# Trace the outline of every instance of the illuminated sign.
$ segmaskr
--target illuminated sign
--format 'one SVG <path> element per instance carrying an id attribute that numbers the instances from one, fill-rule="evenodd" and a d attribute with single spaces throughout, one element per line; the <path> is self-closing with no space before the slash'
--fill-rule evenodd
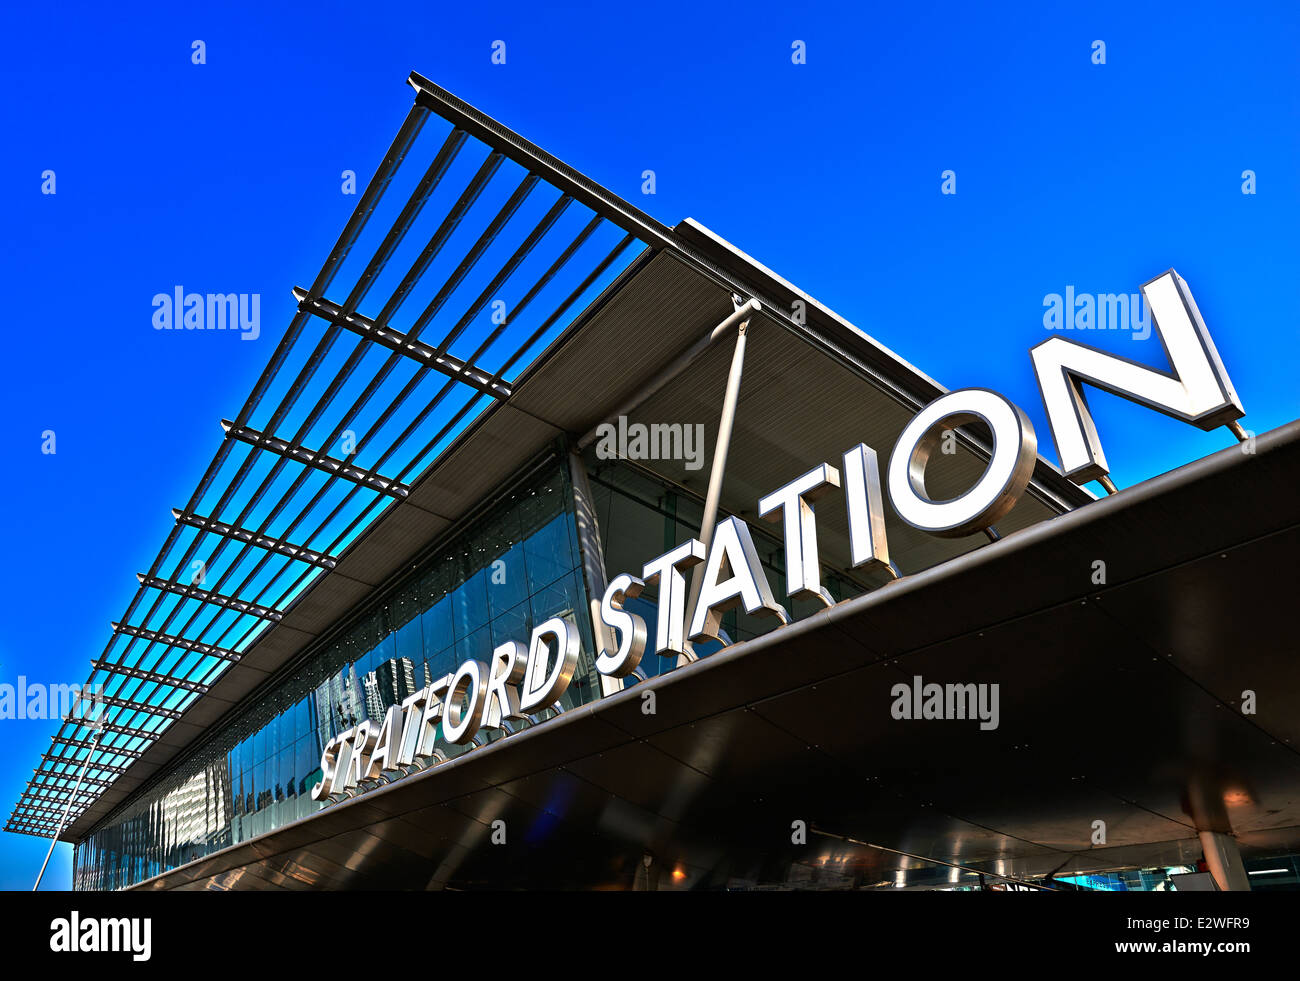
<path id="1" fill-rule="evenodd" d="M 785 597 L 834 603 L 820 582 L 815 505 L 838 489 L 848 520 L 852 567 L 898 574 L 889 558 L 883 503 L 886 491 L 896 513 L 908 525 L 941 537 L 962 537 L 986 530 L 1012 510 L 1029 484 L 1037 457 L 1037 440 L 1031 422 L 1020 408 L 996 392 L 972 387 L 945 394 L 920 410 L 903 429 L 892 451 L 883 484 L 876 450 L 862 443 L 845 449 L 836 466 L 824 461 L 757 501 L 759 515 L 782 525 L 786 570 Z M 497 647 L 489 665 L 472 659 L 389 710 L 381 722 L 369 720 L 329 740 L 321 760 L 323 779 L 312 792 L 313 800 L 344 792 L 361 782 L 446 760 L 437 742 L 467 745 L 485 728 L 511 733 L 513 725 L 557 704 L 573 678 L 579 658 L 579 630 L 570 620 L 555 618 L 534 628 L 528 646 L 516 640 Z M 1081 387 L 1085 382 L 1205 429 L 1234 424 L 1244 413 L 1186 283 L 1172 269 L 1141 287 L 1172 368 L 1171 374 L 1057 336 L 1035 347 L 1030 354 L 1066 475 L 1078 483 L 1105 477 L 1109 470 Z M 638 575 L 623 572 L 611 578 L 600 601 L 600 619 L 613 643 L 596 653 L 596 671 L 613 679 L 634 675 L 647 649 L 661 655 L 685 655 L 689 644 L 719 641 L 721 616 L 732 608 L 789 623 L 788 612 L 776 597 L 759 560 L 747 523 L 731 515 L 718 523 L 709 545 L 693 538 L 646 562 Z M 933 500 L 926 490 L 926 465 L 947 431 L 978 420 L 993 434 L 988 461 L 972 488 L 952 500 Z M 649 585 L 657 587 L 657 616 L 653 639 L 643 618 L 626 607 Z M 698 601 L 688 610 L 687 572 L 701 565 Z"/>

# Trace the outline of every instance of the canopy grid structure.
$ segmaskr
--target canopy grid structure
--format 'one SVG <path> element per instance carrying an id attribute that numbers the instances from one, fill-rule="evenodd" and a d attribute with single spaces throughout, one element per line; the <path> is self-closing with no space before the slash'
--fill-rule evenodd
<path id="1" fill-rule="evenodd" d="M 275 625 L 438 461 L 459 435 L 493 405 L 509 401 L 517 378 L 641 257 L 674 245 L 670 230 L 414 72 L 415 102 L 310 288 L 293 290 L 299 308 L 237 417 L 221 422 L 225 437 L 186 506 L 174 511 L 174 526 L 119 622 L 8 819 L 5 830 L 49 838 L 73 822 Z M 409 156 L 430 161 L 423 171 L 402 166 Z"/>

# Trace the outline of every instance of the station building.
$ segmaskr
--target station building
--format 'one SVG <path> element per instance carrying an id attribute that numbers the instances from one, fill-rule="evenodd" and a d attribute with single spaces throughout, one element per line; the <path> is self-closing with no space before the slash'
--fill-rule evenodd
<path id="1" fill-rule="evenodd" d="M 66 718 L 6 827 L 75 843 L 76 890 L 440 888 L 705 889 L 830 888 L 1296 888 L 1300 834 L 1300 679 L 1288 611 L 1296 550 L 1300 423 L 1257 436 L 1153 479 L 1100 497 L 1061 473 L 1023 432 L 993 522 L 935 531 L 900 513 L 891 459 L 917 416 L 951 392 L 836 314 L 692 219 L 667 227 L 431 82 L 413 73 L 414 103 L 315 281 L 295 290 L 299 309 L 193 492 L 87 681 L 102 686 L 95 719 Z M 976 412 L 929 431 L 912 488 L 926 500 L 959 501 L 1002 461 L 1002 431 Z M 692 612 L 730 576 L 743 585 L 692 640 Z M 834 470 L 781 510 L 762 502 L 823 464 Z M 653 576 L 646 564 L 695 540 L 703 551 Z M 710 568 L 703 558 L 725 534 L 735 549 Z M 793 558 L 789 542 L 812 526 L 816 536 Z"/>

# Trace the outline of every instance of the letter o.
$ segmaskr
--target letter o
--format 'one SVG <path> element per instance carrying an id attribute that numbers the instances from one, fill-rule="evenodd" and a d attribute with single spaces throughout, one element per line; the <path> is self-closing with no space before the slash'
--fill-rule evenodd
<path id="1" fill-rule="evenodd" d="M 998 393 L 985 389 L 972 388 L 951 392 L 930 403 L 911 420 L 900 435 L 889 463 L 887 485 L 895 511 L 908 525 L 942 537 L 958 538 L 983 530 L 1010 512 L 1027 486 L 1036 461 L 1037 442 L 1032 424 L 1022 410 Z M 993 434 L 992 456 L 981 478 L 965 493 L 951 500 L 937 501 L 930 498 L 925 488 L 925 467 L 946 430 L 975 421 L 984 421 Z"/>
<path id="2" fill-rule="evenodd" d="M 443 705 L 443 735 L 449 743 L 462 744 L 472 741 L 480 726 L 486 691 L 487 666 L 479 661 L 470 660 L 461 664 L 452 677 Z M 462 692 L 468 703 L 462 708 L 461 702 Z"/>

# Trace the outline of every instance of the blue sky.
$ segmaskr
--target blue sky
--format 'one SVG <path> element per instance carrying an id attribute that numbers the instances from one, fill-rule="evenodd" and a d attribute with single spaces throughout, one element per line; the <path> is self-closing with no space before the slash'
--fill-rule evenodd
<path id="1" fill-rule="evenodd" d="M 1263 2 L 1238 10 L 1198 4 L 1019 4 L 1002 9 L 755 3 L 722 8 L 693 2 L 644 5 L 412 4 L 37 6 L 9 12 L 4 77 L 4 286 L 10 309 L 0 402 L 8 477 L 0 487 L 9 559 L 0 568 L 0 681 L 82 682 L 127 603 L 221 438 L 218 420 L 237 412 L 295 309 L 289 288 L 309 285 L 357 199 L 339 193 L 343 169 L 368 179 L 411 104 L 405 76 L 416 69 L 670 225 L 690 215 L 793 282 L 952 389 L 976 384 L 1004 392 L 1031 415 L 1045 456 L 1056 459 L 1026 352 L 1045 337 L 1043 299 L 1054 292 L 1129 293 L 1172 265 L 1187 279 L 1248 413 L 1242 424 L 1259 433 L 1296 418 L 1297 317 L 1291 293 L 1300 261 L 1300 86 L 1295 85 L 1300 6 Z M 1114 479 L 1122 488 L 1230 444 L 1226 431 L 1206 434 L 1100 394 L 1092 400 Z M 262 337 L 152 330 L 151 297 L 176 287 L 262 294 Z M 49 721 L 6 721 L 0 805 L 8 813 L 54 729 Z M 0 888 L 30 888 L 47 842 L 0 834 Z M 1159 344 L 1113 331 L 1073 336 L 1157 365 Z M 67 887 L 71 849 L 60 847 L 45 884 Z M 490 63 L 492 41 L 506 41 L 506 65 Z M 940 194 L 942 171 L 956 172 L 956 195 Z M 42 431 L 56 432 L 57 454 L 41 454 Z M 656 171 L 656 195 L 641 194 L 643 170 Z M 193 40 L 206 42 L 206 65 L 191 64 Z M 806 42 L 807 64 L 791 64 L 793 41 Z M 1256 172 L 1257 194 L 1242 194 L 1242 171 Z M 54 170 L 57 194 L 40 193 L 44 170 Z M 1092 64 L 1093 41 L 1106 42 L 1106 64 Z"/>

